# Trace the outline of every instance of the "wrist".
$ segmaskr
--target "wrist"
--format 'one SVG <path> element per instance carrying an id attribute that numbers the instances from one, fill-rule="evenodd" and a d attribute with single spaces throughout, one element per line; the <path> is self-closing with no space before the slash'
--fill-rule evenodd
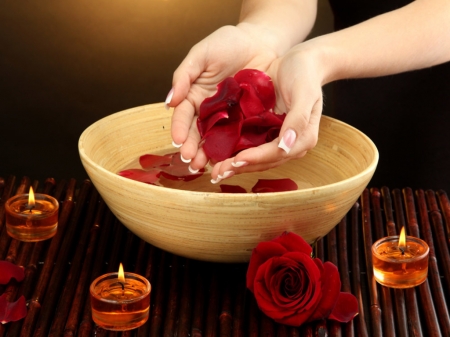
<path id="1" fill-rule="evenodd" d="M 283 55 L 290 49 L 291 45 L 290 41 L 285 37 L 279 33 L 275 30 L 271 29 L 266 26 L 254 23 L 245 22 L 241 22 L 235 26 L 248 35 L 251 39 L 260 41 L 269 48 L 279 57 Z"/>

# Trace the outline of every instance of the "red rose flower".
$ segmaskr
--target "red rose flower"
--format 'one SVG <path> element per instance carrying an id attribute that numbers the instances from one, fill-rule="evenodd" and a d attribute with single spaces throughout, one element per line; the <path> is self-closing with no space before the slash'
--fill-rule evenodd
<path id="1" fill-rule="evenodd" d="M 277 137 L 286 114 L 280 115 L 273 113 L 276 98 L 273 83 L 268 75 L 258 70 L 250 69 L 245 69 L 236 73 L 234 77 L 230 77 L 218 84 L 218 89 L 215 95 L 204 100 L 200 107 L 197 125 L 202 141 L 202 146 L 207 156 L 214 161 L 221 161 L 230 157 L 242 150 L 269 142 Z"/>
<path id="2" fill-rule="evenodd" d="M 285 233 L 279 237 L 269 242 L 261 242 L 253 251 L 247 273 L 247 287 L 253 292 L 259 307 L 266 315 L 279 323 L 294 326 L 299 326 L 305 322 L 328 318 L 343 322 L 349 322 L 358 312 L 358 305 L 355 295 L 340 292 L 341 284 L 339 273 L 335 265 L 329 262 L 322 263 L 321 259 L 311 258 L 312 247 L 299 236 L 293 233 Z"/>

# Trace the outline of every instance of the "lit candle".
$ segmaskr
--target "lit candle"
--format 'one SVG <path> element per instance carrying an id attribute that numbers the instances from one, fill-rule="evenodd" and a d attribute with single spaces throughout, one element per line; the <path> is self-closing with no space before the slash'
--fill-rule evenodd
<path id="1" fill-rule="evenodd" d="M 134 329 L 144 324 L 147 320 L 149 315 L 151 286 L 147 279 L 137 274 L 129 273 L 124 273 L 121 263 L 118 273 L 111 273 L 103 275 L 94 280 L 90 287 L 92 318 L 97 325 L 108 330 L 122 331 Z"/>
<path id="2" fill-rule="evenodd" d="M 406 235 L 403 227 L 399 236 L 392 236 L 380 239 L 374 243 L 372 247 L 373 265 L 374 274 L 376 281 L 385 286 L 396 288 L 410 288 L 421 284 L 426 280 L 428 271 L 428 260 L 429 248 L 426 242 L 418 238 Z"/>
<path id="3" fill-rule="evenodd" d="M 39 241 L 48 239 L 52 237 L 56 234 L 58 223 L 58 214 L 59 204 L 57 200 L 49 195 L 41 194 L 34 194 L 33 190 L 30 186 L 29 194 L 23 194 L 17 195 L 7 200 L 5 204 L 6 218 L 6 228 L 9 235 L 17 240 L 31 242 Z"/>

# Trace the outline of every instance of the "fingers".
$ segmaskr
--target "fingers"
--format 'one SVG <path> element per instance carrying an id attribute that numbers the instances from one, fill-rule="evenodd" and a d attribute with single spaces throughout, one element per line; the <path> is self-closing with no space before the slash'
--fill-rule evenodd
<path id="1" fill-rule="evenodd" d="M 260 146 L 242 151 L 233 158 L 228 159 L 215 165 L 211 174 L 213 183 L 216 183 L 234 174 L 249 172 L 256 172 L 265 170 L 276 167 L 293 158 L 301 158 L 311 149 L 317 144 L 319 128 L 320 118 L 322 111 L 322 99 L 321 93 L 318 99 L 313 103 L 309 103 L 309 107 L 301 110 L 299 107 L 294 106 L 288 114 L 283 124 L 282 130 L 279 137 L 272 142 L 264 144 Z M 308 106 L 304 101 L 299 106 Z"/>

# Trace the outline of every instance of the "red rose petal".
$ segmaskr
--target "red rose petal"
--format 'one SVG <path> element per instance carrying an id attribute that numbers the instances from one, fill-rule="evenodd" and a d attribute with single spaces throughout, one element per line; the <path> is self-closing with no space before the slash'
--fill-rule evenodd
<path id="1" fill-rule="evenodd" d="M 214 113 L 226 110 L 229 106 L 237 104 L 240 98 L 242 90 L 239 85 L 234 78 L 230 77 L 225 79 L 225 80 L 218 84 L 216 94 L 211 97 L 205 99 L 200 106 L 199 113 L 199 118 L 204 120 Z"/>
<path id="2" fill-rule="evenodd" d="M 341 292 L 338 297 L 336 304 L 333 310 L 328 318 L 332 319 L 337 321 L 346 323 L 353 319 L 358 313 L 358 302 L 355 296 L 352 294 L 344 292 Z"/>
<path id="3" fill-rule="evenodd" d="M 123 177 L 142 182 L 152 184 L 158 181 L 160 174 L 160 170 L 155 168 L 153 169 L 148 170 L 138 169 L 131 169 L 120 171 L 118 174 Z"/>
<path id="4" fill-rule="evenodd" d="M 282 179 L 259 179 L 257 183 L 252 187 L 252 192 L 257 193 L 275 192 L 279 192 L 297 190 L 298 186 L 294 181 L 288 178 Z"/>
<path id="5" fill-rule="evenodd" d="M 199 131 L 201 137 L 202 137 L 217 123 L 223 119 L 228 118 L 229 118 L 229 115 L 227 111 L 222 111 L 214 114 L 210 116 L 204 120 L 199 118 L 197 120 L 197 127 Z"/>
<path id="6" fill-rule="evenodd" d="M 275 91 L 273 83 L 271 79 L 268 75 L 261 71 L 253 69 L 244 69 L 236 73 L 234 77 L 239 84 L 244 83 L 248 83 L 253 86 L 266 110 L 270 110 L 274 108 L 276 100 Z"/>
<path id="7" fill-rule="evenodd" d="M 24 278 L 25 277 L 23 268 L 16 265 L 7 261 L 0 260 L 0 284 L 6 284 L 10 282 L 11 278 L 14 278 L 17 282 L 21 282 Z"/>
<path id="8" fill-rule="evenodd" d="M 241 108 L 246 118 L 252 117 L 262 113 L 266 110 L 258 95 L 254 87 L 248 83 L 241 83 L 240 86 L 243 90 L 241 98 L 239 102 Z"/>
<path id="9" fill-rule="evenodd" d="M 140 155 L 139 162 L 142 168 L 146 169 L 151 168 L 155 168 L 164 165 L 168 165 L 171 163 L 172 159 L 172 154 L 163 156 L 150 154 L 146 154 L 141 156 Z"/>
<path id="10" fill-rule="evenodd" d="M 222 161 L 230 157 L 234 152 L 234 148 L 237 143 L 239 139 L 241 125 L 240 121 L 224 125 L 217 125 L 208 132 L 204 137 L 204 143 L 202 147 L 206 155 L 215 162 Z"/>
<path id="11" fill-rule="evenodd" d="M 272 112 L 265 111 L 258 115 L 246 118 L 243 124 L 243 128 L 250 126 L 268 127 L 272 127 L 276 126 L 281 127 L 284 120 L 286 116 L 286 114 L 276 114 Z"/>
<path id="12" fill-rule="evenodd" d="M 12 321 L 16 321 L 21 319 L 25 317 L 27 313 L 27 309 L 24 295 L 23 297 L 22 295 L 17 301 L 13 302 L 8 302 L 6 298 L 6 294 L 5 293 L 0 296 L 0 323 L 4 324 Z"/>
<path id="13" fill-rule="evenodd" d="M 261 145 L 265 143 L 267 138 L 267 134 L 266 133 L 262 134 L 258 134 L 253 132 L 245 132 L 247 133 L 242 133 L 234 149 L 235 154 L 236 153 L 245 149 L 255 147 Z"/>
<path id="14" fill-rule="evenodd" d="M 323 265 L 324 269 L 321 280 L 322 280 L 322 295 L 318 306 L 313 314 L 308 320 L 311 321 L 328 318 L 336 304 L 337 299 L 338 299 L 341 287 L 341 284 L 339 272 L 336 266 L 330 262 L 325 262 Z M 315 259 L 319 261 L 321 260 Z"/>
<path id="15" fill-rule="evenodd" d="M 296 252 L 296 251 L 304 253 L 311 257 L 312 250 L 311 246 L 300 236 L 292 232 L 284 232 L 283 234 L 272 240 L 272 242 L 278 243 L 282 245 L 287 251 L 292 252 Z"/>
<path id="16" fill-rule="evenodd" d="M 251 257 L 247 271 L 246 280 L 246 285 L 249 290 L 253 292 L 254 282 L 255 277 L 259 266 L 269 259 L 275 256 L 280 256 L 288 251 L 280 243 L 269 241 L 271 242 L 261 242 L 253 249 Z"/>
<path id="17" fill-rule="evenodd" d="M 237 185 L 233 185 L 221 184 L 220 187 L 222 193 L 247 193 L 247 191 L 242 187 Z"/>

